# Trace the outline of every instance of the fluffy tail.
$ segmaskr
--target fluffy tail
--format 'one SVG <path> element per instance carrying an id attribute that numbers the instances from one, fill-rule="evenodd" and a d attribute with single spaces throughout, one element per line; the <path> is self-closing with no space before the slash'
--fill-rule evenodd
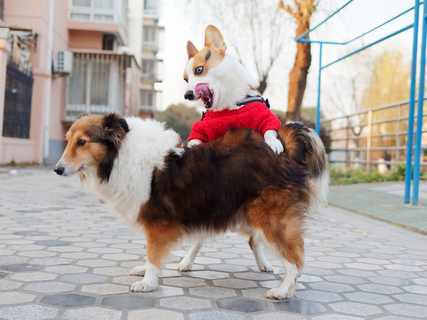
<path id="1" fill-rule="evenodd" d="M 313 197 L 311 202 L 313 210 L 316 210 L 318 206 L 327 203 L 327 197 L 329 186 L 329 174 L 327 157 L 323 143 L 320 138 L 314 130 L 310 129 L 299 123 L 291 123 L 283 126 L 278 131 L 278 136 L 284 146 L 284 153 L 294 161 L 307 166 L 311 176 L 310 183 L 313 190 Z"/>

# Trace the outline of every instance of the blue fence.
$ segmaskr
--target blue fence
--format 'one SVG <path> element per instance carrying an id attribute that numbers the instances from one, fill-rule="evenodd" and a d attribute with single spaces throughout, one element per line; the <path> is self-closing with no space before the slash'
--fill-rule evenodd
<path id="1" fill-rule="evenodd" d="M 415 101 L 416 75 L 418 40 L 419 18 L 420 5 L 423 5 L 421 46 L 420 71 L 420 75 L 417 111 L 417 123 L 415 141 L 415 152 L 413 176 L 413 187 L 412 204 L 417 206 L 419 192 L 421 148 L 423 114 L 424 94 L 425 64 L 426 60 L 427 14 L 427 6 L 419 0 L 415 0 L 415 6 L 403 12 L 389 20 L 370 30 L 346 42 L 336 42 L 306 39 L 305 37 L 314 30 L 323 24 L 355 0 L 350 0 L 340 8 L 324 20 L 297 38 L 296 41 L 306 43 L 316 43 L 320 45 L 319 62 L 318 91 L 316 118 L 316 132 L 320 135 L 320 108 L 321 82 L 322 70 L 353 55 L 373 46 L 383 41 L 399 34 L 409 29 L 413 28 L 413 42 L 411 72 L 411 77 L 407 141 L 405 189 L 404 203 L 410 203 L 410 198 L 413 150 L 414 130 Z M 322 67 L 322 53 L 323 45 L 346 45 L 374 31 L 398 18 L 414 9 L 414 22 L 386 36 L 360 48 Z"/>

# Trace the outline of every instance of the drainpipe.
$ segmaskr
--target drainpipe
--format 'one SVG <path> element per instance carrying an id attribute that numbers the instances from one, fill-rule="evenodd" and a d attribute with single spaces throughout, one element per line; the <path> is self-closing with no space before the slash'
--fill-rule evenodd
<path id="1" fill-rule="evenodd" d="M 45 163 L 49 156 L 49 134 L 50 116 L 51 94 L 51 81 L 52 75 L 51 71 L 52 65 L 52 55 L 53 41 L 54 5 L 54 0 L 49 0 L 49 16 L 48 35 L 47 58 L 47 65 L 46 70 L 47 74 L 46 83 L 46 90 L 45 94 L 46 100 L 45 110 L 44 129 L 44 148 L 43 157 Z"/>

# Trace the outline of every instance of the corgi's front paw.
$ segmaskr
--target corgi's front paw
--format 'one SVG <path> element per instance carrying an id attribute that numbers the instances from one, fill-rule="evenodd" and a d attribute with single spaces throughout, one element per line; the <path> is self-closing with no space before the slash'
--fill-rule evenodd
<path id="1" fill-rule="evenodd" d="M 202 141 L 198 139 L 193 139 L 189 141 L 187 146 L 189 147 L 187 148 L 190 148 L 194 146 L 202 144 Z"/>
<path id="2" fill-rule="evenodd" d="M 284 150 L 284 148 L 282 144 L 278 139 L 278 135 L 277 131 L 273 130 L 269 130 L 264 133 L 264 139 L 265 141 L 275 153 L 279 154 L 283 152 Z"/>
<path id="3" fill-rule="evenodd" d="M 266 141 L 266 142 L 275 153 L 278 154 L 282 153 L 284 150 L 282 143 L 276 138 L 273 140 Z"/>

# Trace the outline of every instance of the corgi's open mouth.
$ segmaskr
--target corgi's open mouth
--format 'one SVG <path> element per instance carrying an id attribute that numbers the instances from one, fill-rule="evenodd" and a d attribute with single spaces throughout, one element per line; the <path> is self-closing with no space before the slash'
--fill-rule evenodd
<path id="1" fill-rule="evenodd" d="M 196 95 L 200 95 L 200 97 L 202 100 L 204 104 L 206 109 L 208 109 L 212 107 L 213 103 L 214 93 L 212 89 L 210 89 L 208 84 L 206 83 L 200 83 L 195 86 L 195 91 Z"/>

